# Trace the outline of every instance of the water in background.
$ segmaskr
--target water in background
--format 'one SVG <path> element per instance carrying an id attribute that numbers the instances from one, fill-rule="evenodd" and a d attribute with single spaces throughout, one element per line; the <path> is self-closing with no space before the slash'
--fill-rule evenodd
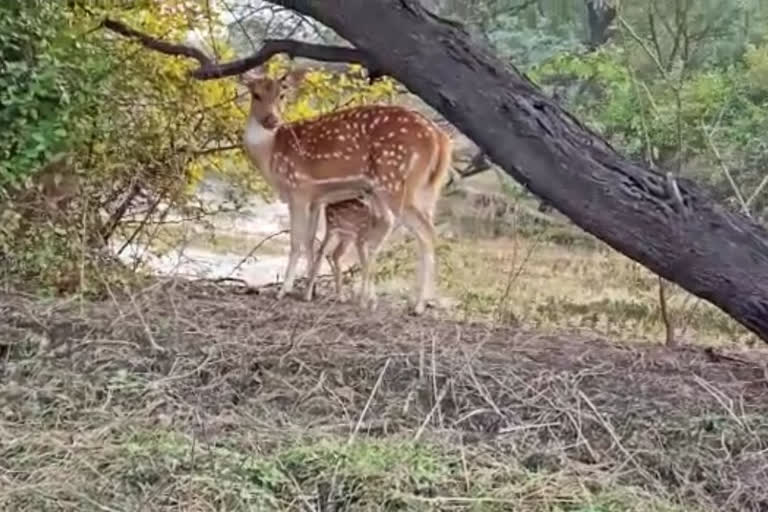
<path id="1" fill-rule="evenodd" d="M 285 233 L 269 240 L 269 251 L 257 251 L 243 262 L 246 254 L 211 245 L 207 247 L 180 245 L 160 254 L 151 253 L 145 245 L 135 243 L 129 244 L 119 256 L 122 261 L 131 264 L 139 256 L 148 270 L 160 275 L 175 275 L 194 278 L 239 278 L 253 286 L 263 285 L 280 281 L 285 270 L 289 248 L 289 235 Z M 288 206 L 276 200 L 269 203 L 255 196 L 238 212 L 225 212 L 206 217 L 206 221 L 213 225 L 214 235 L 239 238 L 250 247 L 254 247 L 265 238 L 289 228 Z M 215 178 L 207 177 L 200 186 L 195 196 L 209 208 L 215 208 L 219 205 L 226 203 L 228 186 Z M 195 221 L 185 220 L 178 225 L 193 231 L 210 233 L 210 229 Z M 182 215 L 172 211 L 167 217 L 166 222 L 180 221 Z M 118 251 L 125 241 L 117 239 L 112 242 L 113 251 Z M 299 275 L 303 275 L 307 260 L 301 258 L 299 265 Z M 323 262 L 322 272 L 328 271 L 327 263 Z"/>

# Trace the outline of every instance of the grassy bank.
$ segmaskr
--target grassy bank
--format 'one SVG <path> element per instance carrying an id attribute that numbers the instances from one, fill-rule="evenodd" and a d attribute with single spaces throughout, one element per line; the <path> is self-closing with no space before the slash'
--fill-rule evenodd
<path id="1" fill-rule="evenodd" d="M 45 301 L 6 294 L 0 303 L 4 315 L 0 397 L 0 507 L 4 510 L 478 510 L 585 511 L 761 510 L 768 502 L 764 487 L 768 408 L 759 352 L 708 353 L 692 348 L 669 349 L 651 345 L 613 345 L 593 336 L 548 336 L 537 331 L 452 320 L 450 316 L 404 317 L 402 304 L 385 301 L 374 315 L 362 315 L 352 306 L 323 301 L 310 305 L 291 300 L 276 302 L 271 293 L 242 294 L 243 290 L 167 281 L 105 302 Z"/>

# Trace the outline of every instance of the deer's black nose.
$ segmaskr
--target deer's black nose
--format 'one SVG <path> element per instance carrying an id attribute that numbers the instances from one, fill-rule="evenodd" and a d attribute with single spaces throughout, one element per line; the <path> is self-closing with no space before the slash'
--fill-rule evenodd
<path id="1" fill-rule="evenodd" d="M 275 128 L 278 124 L 278 119 L 274 114 L 270 113 L 265 116 L 262 120 L 262 124 L 265 128 L 270 129 L 271 129 Z"/>

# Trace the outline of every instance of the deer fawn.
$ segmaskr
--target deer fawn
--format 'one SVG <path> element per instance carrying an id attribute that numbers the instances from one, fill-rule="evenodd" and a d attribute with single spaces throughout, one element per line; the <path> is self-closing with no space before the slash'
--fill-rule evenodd
<path id="1" fill-rule="evenodd" d="M 343 300 L 341 281 L 340 260 L 354 242 L 362 272 L 362 279 L 359 297 L 361 304 L 376 308 L 376 299 L 374 286 L 371 280 L 371 254 L 375 255 L 388 233 L 389 227 L 381 214 L 387 207 L 380 200 L 379 196 L 373 196 L 371 200 L 376 201 L 376 206 L 364 200 L 354 199 L 329 204 L 325 208 L 326 229 L 323 241 L 309 271 L 308 282 L 304 299 L 310 300 L 318 270 L 323 257 L 330 253 L 337 298 Z"/>
<path id="2" fill-rule="evenodd" d="M 310 265 L 314 262 L 314 238 L 318 226 L 320 210 L 327 204 L 356 198 L 372 193 L 385 205 L 381 213 L 383 240 L 391 233 L 396 220 L 402 222 L 417 238 L 420 251 L 417 295 L 413 312 L 421 314 L 434 291 L 434 237 L 433 216 L 440 189 L 451 163 L 452 141 L 437 125 L 418 113 L 398 106 L 366 106 L 349 108 L 311 120 L 281 125 L 277 113 L 277 106 L 285 91 L 298 84 L 305 71 L 293 71 L 276 80 L 250 71 L 240 78 L 248 88 L 251 98 L 250 112 L 244 135 L 246 153 L 289 208 L 291 237 L 289 260 L 279 298 L 292 291 L 298 259 L 303 245 Z M 305 297 L 311 299 L 312 289 Z M 370 258 L 376 258 L 374 249 Z"/>

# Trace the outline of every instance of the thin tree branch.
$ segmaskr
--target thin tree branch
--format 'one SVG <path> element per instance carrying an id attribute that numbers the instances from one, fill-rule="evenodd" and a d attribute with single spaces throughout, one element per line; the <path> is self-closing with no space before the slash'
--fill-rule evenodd
<path id="1" fill-rule="evenodd" d="M 103 27 L 131 39 L 135 39 L 145 47 L 168 55 L 183 56 L 195 59 L 199 62 L 201 67 L 214 66 L 214 62 L 201 50 L 187 45 L 171 43 L 151 36 L 130 27 L 121 22 L 107 18 L 102 23 Z"/>
<path id="2" fill-rule="evenodd" d="M 371 81 L 385 74 L 371 56 L 355 48 L 308 43 L 287 39 L 265 39 L 260 49 L 249 56 L 222 63 L 215 62 L 199 49 L 186 45 L 167 42 L 134 29 L 119 21 L 106 18 L 102 24 L 105 28 L 138 42 L 145 47 L 167 55 L 188 57 L 197 60 L 200 66 L 189 73 L 193 78 L 207 80 L 237 75 L 259 66 L 275 55 L 284 53 L 292 57 L 300 57 L 323 62 L 344 62 L 360 64 L 368 69 L 368 76 Z"/>
<path id="3" fill-rule="evenodd" d="M 452 186 L 457 179 L 457 174 L 459 179 L 465 179 L 484 172 L 491 169 L 492 166 L 484 151 L 479 151 L 469 162 L 462 171 L 452 171 L 446 185 L 448 187 Z"/>
<path id="4" fill-rule="evenodd" d="M 233 23 L 237 25 L 239 29 L 250 45 L 253 51 L 257 51 L 257 46 L 244 25 L 243 18 L 237 16 L 232 8 L 226 0 L 224 0 L 223 4 L 225 8 L 234 19 Z"/>
<path id="5" fill-rule="evenodd" d="M 208 148 L 194 151 L 195 156 L 201 156 L 210 154 L 215 153 L 241 149 L 241 145 L 233 144 L 231 145 Z"/>
<path id="6" fill-rule="evenodd" d="M 618 19 L 620 23 L 626 30 L 632 38 L 637 42 L 659 70 L 665 80 L 667 77 L 667 71 L 659 59 L 645 41 L 623 17 L 619 15 Z"/>
<path id="7" fill-rule="evenodd" d="M 735 181 L 728 167 L 722 157 L 712 137 L 711 133 L 707 131 L 703 123 L 701 123 L 700 128 L 708 145 L 726 177 L 743 212 L 746 216 L 751 217 L 751 214 L 749 204 L 745 199 L 739 187 Z"/>
<path id="8" fill-rule="evenodd" d="M 653 46 L 657 56 L 657 59 L 661 62 L 663 58 L 661 47 L 656 29 L 656 20 L 653 9 L 649 9 L 648 14 L 648 20 L 650 36 Z"/>
<path id="9" fill-rule="evenodd" d="M 202 66 L 190 74 L 197 79 L 206 80 L 241 74 L 266 62 L 273 56 L 281 53 L 285 53 L 292 57 L 300 57 L 323 62 L 344 62 L 360 64 L 369 70 L 369 76 L 371 80 L 383 76 L 384 72 L 380 68 L 368 55 L 356 49 L 346 47 L 322 45 L 282 39 L 266 39 L 259 51 L 247 57 L 224 63 Z"/>
<path id="10" fill-rule="evenodd" d="M 747 207 L 750 207 L 753 202 L 760 194 L 763 190 L 768 184 L 768 175 L 766 175 L 761 181 L 758 186 L 746 201 Z"/>
<path id="11" fill-rule="evenodd" d="M 471 160 L 465 169 L 459 172 L 461 178 L 467 178 L 481 173 L 491 169 L 492 166 L 485 153 L 486 152 L 479 151 Z"/>

